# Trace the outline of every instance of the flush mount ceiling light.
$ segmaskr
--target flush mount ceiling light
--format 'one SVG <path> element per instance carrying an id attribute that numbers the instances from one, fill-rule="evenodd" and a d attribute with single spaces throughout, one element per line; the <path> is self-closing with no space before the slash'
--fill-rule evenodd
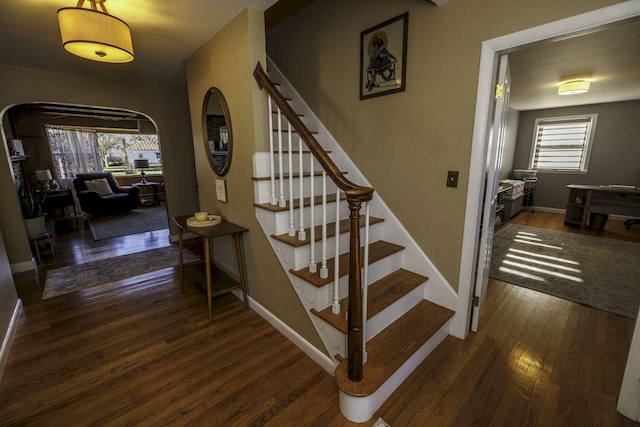
<path id="1" fill-rule="evenodd" d="M 133 60 L 133 48 L 129 26 L 122 20 L 109 14 L 104 4 L 107 0 L 87 0 L 91 5 L 91 9 L 81 8 L 86 0 L 79 0 L 76 7 L 63 8 L 58 10 L 58 20 L 64 48 L 71 53 L 80 57 L 100 62 L 119 63 L 125 63 Z M 99 11 L 97 5 L 101 6 Z"/>
<path id="2" fill-rule="evenodd" d="M 558 95 L 571 95 L 585 93 L 589 91 L 590 85 L 590 81 L 583 79 L 578 79 L 562 82 L 558 87 Z"/>

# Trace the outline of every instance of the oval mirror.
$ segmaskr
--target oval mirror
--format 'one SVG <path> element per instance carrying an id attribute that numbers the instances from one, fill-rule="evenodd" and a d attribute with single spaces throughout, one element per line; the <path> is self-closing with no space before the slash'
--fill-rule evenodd
<path id="1" fill-rule="evenodd" d="M 220 176 L 225 175 L 229 170 L 231 159 L 233 138 L 230 117 L 226 101 L 222 93 L 219 89 L 212 87 L 207 92 L 204 99 L 203 110 L 204 144 L 212 169 Z"/>

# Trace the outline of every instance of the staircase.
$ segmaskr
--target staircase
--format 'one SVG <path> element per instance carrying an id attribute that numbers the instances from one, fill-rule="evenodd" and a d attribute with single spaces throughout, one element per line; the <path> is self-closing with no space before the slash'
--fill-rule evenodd
<path id="1" fill-rule="evenodd" d="M 256 216 L 325 346 L 335 368 L 334 373 L 340 392 L 340 408 L 346 418 L 355 422 L 363 422 L 371 418 L 374 413 L 408 376 L 449 333 L 456 305 L 457 295 L 378 195 L 374 194 L 364 177 L 275 66 L 269 63 L 269 78 L 258 63 L 254 75 L 259 86 L 269 93 L 269 101 L 272 152 L 254 154 L 254 179 Z"/>

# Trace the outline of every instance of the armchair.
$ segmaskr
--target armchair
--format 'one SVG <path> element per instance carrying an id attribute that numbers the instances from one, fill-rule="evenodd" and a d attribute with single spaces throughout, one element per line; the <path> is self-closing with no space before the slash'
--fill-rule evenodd
<path id="1" fill-rule="evenodd" d="M 134 186 L 119 186 L 117 182 L 111 173 L 106 172 L 104 173 L 91 173 L 77 174 L 73 182 L 77 194 L 78 200 L 83 211 L 92 215 L 100 216 L 125 213 L 140 206 L 139 189 Z M 103 180 L 106 180 L 106 186 Z"/>

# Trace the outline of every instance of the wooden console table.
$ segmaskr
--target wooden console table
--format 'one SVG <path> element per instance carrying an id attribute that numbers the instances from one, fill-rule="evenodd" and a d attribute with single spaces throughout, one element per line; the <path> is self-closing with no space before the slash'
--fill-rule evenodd
<path id="1" fill-rule="evenodd" d="M 186 215 L 182 216 L 174 216 L 173 220 L 179 229 L 179 261 L 180 281 L 181 287 L 183 284 L 183 231 L 191 232 L 201 237 L 204 243 L 205 255 L 206 279 L 208 301 L 209 319 L 212 323 L 212 298 L 221 295 L 228 293 L 235 289 L 241 289 L 243 296 L 245 309 L 248 309 L 248 302 L 244 264 L 241 241 L 241 234 L 248 231 L 248 229 L 228 221 L 223 220 L 221 224 L 205 227 L 189 227 L 186 220 L 192 215 Z M 212 269 L 213 255 L 212 240 L 218 237 L 227 236 L 232 235 L 235 240 L 237 260 L 239 268 L 240 278 L 240 283 L 222 284 L 219 286 L 212 282 Z"/>

